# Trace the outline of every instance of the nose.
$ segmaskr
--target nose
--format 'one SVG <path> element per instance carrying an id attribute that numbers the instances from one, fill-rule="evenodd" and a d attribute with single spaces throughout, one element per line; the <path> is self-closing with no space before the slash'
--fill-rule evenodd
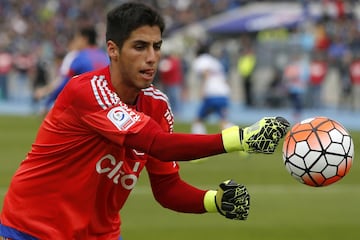
<path id="1" fill-rule="evenodd" d="M 159 51 L 157 51 L 153 48 L 152 47 L 148 49 L 146 57 L 146 62 L 152 65 L 156 63 L 159 59 L 160 55 Z"/>

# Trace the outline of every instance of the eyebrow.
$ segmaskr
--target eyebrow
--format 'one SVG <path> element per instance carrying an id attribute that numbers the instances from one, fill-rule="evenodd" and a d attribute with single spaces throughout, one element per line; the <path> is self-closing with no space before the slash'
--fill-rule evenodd
<path id="1" fill-rule="evenodd" d="M 142 40 L 136 40 L 132 43 L 137 44 L 150 44 L 150 42 Z M 155 45 L 160 44 L 162 44 L 163 40 L 161 40 L 159 41 L 154 43 Z"/>

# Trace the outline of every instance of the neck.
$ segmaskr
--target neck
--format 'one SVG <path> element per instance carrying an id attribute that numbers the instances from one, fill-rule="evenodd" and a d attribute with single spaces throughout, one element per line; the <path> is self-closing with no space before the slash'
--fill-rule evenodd
<path id="1" fill-rule="evenodd" d="M 124 82 L 118 69 L 116 68 L 112 68 L 110 64 L 110 70 L 111 82 L 118 96 L 121 100 L 124 103 L 128 105 L 135 105 L 138 96 L 140 91 L 136 88 L 130 86 L 125 83 Z"/>

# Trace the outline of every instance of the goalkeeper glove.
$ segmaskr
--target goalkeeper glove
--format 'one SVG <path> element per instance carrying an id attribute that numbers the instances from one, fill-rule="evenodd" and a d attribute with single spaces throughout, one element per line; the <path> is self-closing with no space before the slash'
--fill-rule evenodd
<path id="1" fill-rule="evenodd" d="M 264 117 L 259 121 L 249 127 L 242 129 L 237 126 L 234 126 L 223 130 L 222 133 L 223 142 L 226 152 L 239 151 L 262 153 L 273 153 L 280 140 L 280 139 L 284 137 L 290 125 L 290 124 L 285 118 L 281 117 Z"/>
<path id="2" fill-rule="evenodd" d="M 246 220 L 248 216 L 249 212 L 250 202 L 250 196 L 245 186 L 238 184 L 233 180 L 229 180 L 224 182 L 219 185 L 220 188 L 216 191 L 211 190 L 206 193 L 204 199 L 204 203 L 205 209 L 209 212 L 213 212 L 218 211 L 222 215 L 229 219 L 242 220 Z"/>

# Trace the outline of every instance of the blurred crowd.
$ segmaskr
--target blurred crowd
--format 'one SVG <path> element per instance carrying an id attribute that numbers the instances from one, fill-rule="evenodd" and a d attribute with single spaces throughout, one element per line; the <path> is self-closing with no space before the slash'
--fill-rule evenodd
<path id="1" fill-rule="evenodd" d="M 275 107 L 289 105 L 294 108 L 294 118 L 300 118 L 302 110 L 307 107 L 312 108 L 330 107 L 345 108 L 356 111 L 360 111 L 360 25 L 358 9 L 359 5 L 358 1 L 323 1 L 323 12 L 321 16 L 315 19 L 308 21 L 289 29 L 280 28 L 271 30 L 273 37 L 268 37 L 269 31 L 265 31 L 256 35 L 256 45 L 257 57 L 259 65 L 271 67 L 274 73 L 271 78 L 265 92 L 262 104 L 266 106 Z M 261 59 L 264 55 L 268 55 L 266 60 Z M 284 101 L 287 97 L 289 101 Z"/>
<path id="2" fill-rule="evenodd" d="M 0 0 L 0 7 L 0 79 L 0 99 L 25 100 L 29 98 L 29 92 L 25 89 L 44 85 L 52 75 L 62 57 L 66 54 L 69 43 L 77 28 L 86 25 L 95 25 L 99 36 L 99 45 L 104 47 L 105 21 L 106 13 L 112 6 L 127 1 L 117 0 L 103 1 L 93 0 Z M 212 15 L 240 5 L 247 2 L 243 0 L 201 1 L 186 0 L 182 1 L 162 0 L 149 0 L 148 3 L 160 9 L 163 13 L 167 24 L 166 35 L 190 22 L 197 21 Z M 9 80 L 5 79 L 12 73 L 16 75 L 15 79 L 16 91 L 9 93 Z"/>
<path id="3" fill-rule="evenodd" d="M 360 46 L 359 19 L 354 12 L 357 1 L 323 0 L 321 2 L 326 10 L 320 19 L 308 22 L 291 29 L 273 29 L 271 33 L 279 34 L 273 38 L 266 35 L 266 31 L 257 33 L 243 33 L 238 36 L 232 36 L 230 40 L 237 43 L 233 52 L 227 38 L 214 39 L 207 35 L 207 42 L 213 46 L 220 42 L 222 47 L 217 54 L 224 66 L 229 78 L 236 79 L 232 81 L 245 82 L 240 91 L 232 89 L 233 95 L 245 90 L 243 103 L 251 107 L 264 104 L 257 95 L 263 94 L 262 99 L 271 107 L 278 106 L 282 99 L 287 96 L 288 85 L 295 82 L 290 80 L 290 73 L 286 70 L 288 63 L 296 62 L 294 59 L 300 56 L 306 63 L 304 68 L 299 67 L 297 71 L 305 81 L 306 94 L 311 93 L 312 97 L 320 95 L 318 90 L 330 71 L 335 70 L 339 80 L 343 97 L 359 94 L 353 85 L 359 85 L 359 66 L 355 64 L 359 59 Z M 45 85 L 56 76 L 59 64 L 66 53 L 69 42 L 79 26 L 94 25 L 98 31 L 100 46 L 104 47 L 105 21 L 107 11 L 115 5 L 126 1 L 118 0 L 101 1 L 93 0 L 0 0 L 0 100 L 25 102 L 32 98 L 32 93 L 34 89 Z M 172 33 L 187 26 L 215 15 L 221 13 L 259 1 L 235 0 L 148 0 L 147 2 L 160 10 L 164 15 L 167 27 L 164 37 L 171 37 Z M 261 74 L 261 69 L 271 66 L 273 72 L 271 79 L 266 86 L 266 94 L 260 92 L 253 86 Z M 184 89 L 192 86 L 187 76 L 191 65 L 191 59 L 184 57 L 186 53 L 176 52 L 182 64 L 181 69 L 184 83 L 181 83 Z M 250 52 L 254 58 L 250 58 L 250 70 L 247 62 L 240 67 L 240 59 Z M 310 76 L 324 68 L 325 74 L 315 80 Z M 360 100 L 353 98 L 352 103 L 353 109 L 360 109 L 359 104 Z M 314 99 L 307 104 L 321 106 L 321 99 Z M 313 80 L 317 83 L 318 87 L 309 87 Z M 322 65 L 310 64 L 314 61 L 321 61 Z M 315 2 L 308 0 L 299 0 L 303 3 Z M 161 78 L 156 82 L 162 87 Z M 240 71 L 248 71 L 245 75 Z M 238 95 L 232 98 L 238 100 Z M 280 44 L 280 49 L 275 47 Z M 183 97 L 189 96 L 182 93 Z"/>

